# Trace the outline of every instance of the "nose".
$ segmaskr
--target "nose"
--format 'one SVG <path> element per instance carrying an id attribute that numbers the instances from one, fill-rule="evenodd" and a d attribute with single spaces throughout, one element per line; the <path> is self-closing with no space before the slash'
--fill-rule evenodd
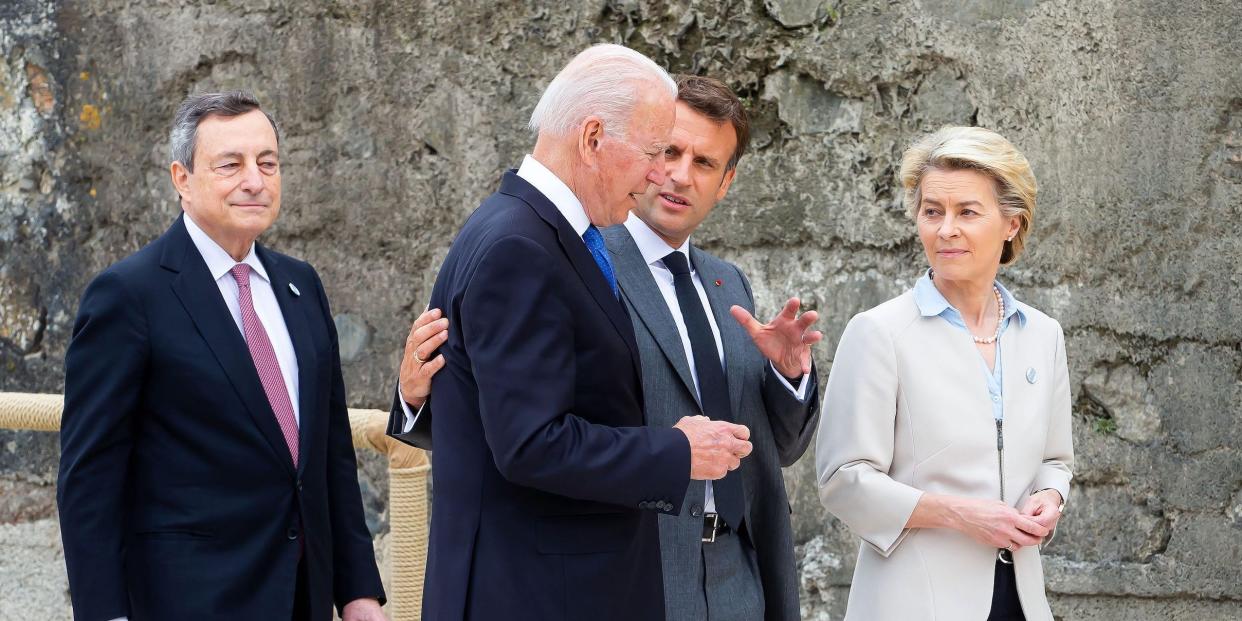
<path id="1" fill-rule="evenodd" d="M 662 157 L 658 157 L 649 167 L 646 179 L 648 182 L 657 186 L 662 186 L 665 182 L 667 176 L 665 170 L 665 163 Z"/>
<path id="2" fill-rule="evenodd" d="M 680 157 L 667 163 L 665 171 L 668 178 L 677 186 L 683 186 L 688 184 L 689 176 L 689 157 Z"/>
<path id="3" fill-rule="evenodd" d="M 248 162 L 242 167 L 240 189 L 251 194 L 256 194 L 262 191 L 264 187 L 263 180 L 263 176 L 260 170 L 257 162 Z"/>
<path id="4" fill-rule="evenodd" d="M 942 239 L 949 239 L 958 236 L 958 230 L 956 225 L 955 218 L 952 214 L 946 214 L 938 230 L 938 236 Z"/>

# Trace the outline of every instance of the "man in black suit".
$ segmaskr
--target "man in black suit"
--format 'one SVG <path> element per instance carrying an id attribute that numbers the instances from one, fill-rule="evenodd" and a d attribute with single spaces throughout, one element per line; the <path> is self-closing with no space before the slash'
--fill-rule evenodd
<path id="1" fill-rule="evenodd" d="M 690 479 L 719 479 L 750 451 L 745 427 L 688 415 L 671 427 L 645 427 L 637 346 L 598 227 L 621 223 L 650 183 L 663 184 L 663 155 L 673 120 L 674 82 L 651 60 L 622 46 L 602 45 L 588 49 L 571 61 L 546 89 L 530 120 L 539 135 L 533 152 L 471 216 L 454 241 L 433 288 L 431 306 L 444 310 L 448 339 L 440 348 L 444 369 L 434 377 L 433 464 L 436 479 L 423 613 L 426 619 L 644 620 L 664 617 L 656 516 L 679 513 Z"/>
<path id="2" fill-rule="evenodd" d="M 328 621 L 334 602 L 346 621 L 381 621 L 384 597 L 360 498 L 335 329 L 321 281 L 310 265 L 254 243 L 278 216 L 281 195 L 278 129 L 251 95 L 235 92 L 190 96 L 179 106 L 170 136 L 171 176 L 184 212 L 159 239 L 96 276 L 84 294 L 67 354 L 58 505 L 75 618 L 83 621 L 197 619 Z"/>

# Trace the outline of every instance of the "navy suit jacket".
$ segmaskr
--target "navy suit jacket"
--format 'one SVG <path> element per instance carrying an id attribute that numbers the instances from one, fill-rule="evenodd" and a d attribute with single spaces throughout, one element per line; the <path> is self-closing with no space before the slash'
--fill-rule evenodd
<path id="1" fill-rule="evenodd" d="M 448 340 L 442 348 L 447 364 L 433 379 L 435 450 L 432 454 L 435 482 L 424 606 L 425 619 L 635 620 L 663 618 L 663 596 L 656 514 L 679 512 L 690 478 L 689 442 L 679 430 L 644 426 L 639 360 L 630 320 L 579 236 L 551 202 L 527 182 L 510 171 L 497 192 L 483 202 L 459 232 L 440 270 L 430 304 L 444 310 L 450 323 Z"/>
<path id="2" fill-rule="evenodd" d="M 218 619 L 266 621 L 290 619 L 300 555 L 306 564 L 312 619 L 330 619 L 332 605 L 383 594 L 360 498 L 335 330 L 322 284 L 310 265 L 258 246 L 255 251 L 268 272 L 297 356 L 300 387 L 300 462 L 296 471 L 244 340 L 180 217 L 161 238 L 96 276 L 83 295 L 67 356 L 58 502 L 74 615 L 80 621 L 100 621 L 128 615 L 131 621 Z"/>

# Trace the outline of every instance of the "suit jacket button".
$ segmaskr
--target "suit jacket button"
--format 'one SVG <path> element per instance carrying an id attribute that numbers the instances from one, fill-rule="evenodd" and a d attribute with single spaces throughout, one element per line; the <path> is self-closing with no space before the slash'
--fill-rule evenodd
<path id="1" fill-rule="evenodd" d="M 646 501 L 640 501 L 638 504 L 639 509 L 643 509 L 644 510 L 649 508 L 649 503 Z"/>
<path id="2" fill-rule="evenodd" d="M 658 504 L 658 509 L 662 511 L 671 511 L 672 507 L 671 503 L 664 501 L 660 501 Z"/>
<path id="3" fill-rule="evenodd" d="M 703 513 L 703 507 L 698 504 L 693 504 L 690 511 L 692 517 L 702 517 Z"/>
<path id="4" fill-rule="evenodd" d="M 289 528 L 287 531 L 287 538 L 292 541 L 297 539 L 299 535 L 299 532 L 297 528 Z"/>
<path id="5" fill-rule="evenodd" d="M 303 484 L 301 480 L 300 479 L 297 483 L 297 488 L 299 492 L 303 491 Z"/>

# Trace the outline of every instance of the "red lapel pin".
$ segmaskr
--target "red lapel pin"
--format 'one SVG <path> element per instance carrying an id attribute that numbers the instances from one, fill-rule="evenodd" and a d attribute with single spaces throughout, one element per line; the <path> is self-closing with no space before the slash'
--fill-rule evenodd
<path id="1" fill-rule="evenodd" d="M 720 286 L 722 286 L 722 280 L 720 279 L 716 279 L 715 281 L 715 285 L 719 287 Z"/>

